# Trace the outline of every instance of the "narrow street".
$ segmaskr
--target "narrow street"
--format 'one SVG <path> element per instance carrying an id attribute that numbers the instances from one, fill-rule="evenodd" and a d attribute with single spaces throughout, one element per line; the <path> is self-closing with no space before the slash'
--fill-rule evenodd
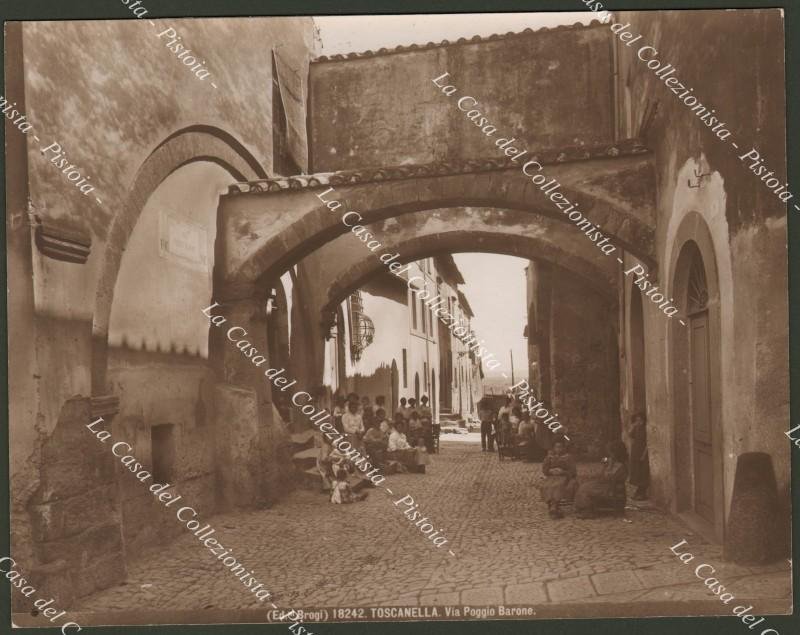
<path id="1" fill-rule="evenodd" d="M 717 577 L 740 599 L 748 599 L 763 613 L 790 605 L 790 571 L 786 562 L 758 569 L 723 563 L 720 547 L 710 545 L 656 509 L 628 509 L 627 518 L 575 519 L 569 512 L 563 521 L 550 520 L 535 488 L 541 465 L 498 459 L 496 453 L 481 453 L 479 445 L 443 436 L 442 453 L 434 456 L 426 474 L 391 475 L 385 483 L 395 496 L 379 488 L 372 490 L 366 502 L 340 506 L 328 504 L 323 494 L 298 489 L 270 510 L 222 515 L 209 519 L 222 541 L 267 584 L 280 608 L 525 605 L 534 607 L 539 615 L 579 615 L 573 603 L 589 604 L 582 609 L 599 615 L 605 602 L 613 614 L 636 614 L 642 610 L 629 604 L 705 601 L 696 612 L 726 614 L 730 609 L 719 602 L 694 575 L 694 566 L 683 566 L 669 548 L 686 537 L 699 561 L 714 564 Z M 211 622 L 218 613 L 235 609 L 238 622 L 265 615 L 252 595 L 187 531 L 185 536 L 164 547 L 145 554 L 132 562 L 127 583 L 83 598 L 77 610 L 88 622 L 102 623 L 105 611 L 165 612 L 203 609 Z M 439 550 L 420 534 L 392 503 L 408 492 L 451 542 Z M 582 465 L 580 475 L 589 474 L 596 466 Z"/>

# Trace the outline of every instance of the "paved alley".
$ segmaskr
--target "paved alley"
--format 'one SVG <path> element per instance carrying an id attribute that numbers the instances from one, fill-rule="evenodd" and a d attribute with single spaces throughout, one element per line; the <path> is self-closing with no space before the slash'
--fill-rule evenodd
<path id="1" fill-rule="evenodd" d="M 788 563 L 753 569 L 723 563 L 720 550 L 655 509 L 628 510 L 625 517 L 578 520 L 570 514 L 560 522 L 549 519 L 536 489 L 541 465 L 505 460 L 501 463 L 495 453 L 482 453 L 476 444 L 444 438 L 440 455 L 434 455 L 426 474 L 391 475 L 384 484 L 394 493 L 373 488 L 366 502 L 342 506 L 330 505 L 322 494 L 299 489 L 271 509 L 209 518 L 221 541 L 269 587 L 279 608 L 432 606 L 528 606 L 546 614 L 558 614 L 559 604 L 571 615 L 576 605 L 606 603 L 641 615 L 629 605 L 636 602 L 680 602 L 714 600 L 698 610 L 724 614 L 728 609 L 708 593 L 700 580 L 670 552 L 670 547 L 686 537 L 700 561 L 715 565 L 719 579 L 739 598 L 764 598 L 764 606 L 790 605 L 790 575 Z M 210 618 L 218 611 L 260 609 L 256 599 L 187 531 L 185 536 L 132 562 L 127 583 L 82 599 L 78 612 L 99 613 L 145 609 L 160 612 L 206 609 Z M 393 502 L 408 493 L 450 542 L 438 549 L 414 528 Z M 583 476 L 595 466 L 581 466 Z M 356 614 L 369 619 L 369 611 Z"/>

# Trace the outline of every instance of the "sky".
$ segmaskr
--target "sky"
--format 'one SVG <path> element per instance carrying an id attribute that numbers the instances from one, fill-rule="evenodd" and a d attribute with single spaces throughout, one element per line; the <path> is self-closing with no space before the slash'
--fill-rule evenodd
<path id="1" fill-rule="evenodd" d="M 313 17 L 318 29 L 322 45 L 317 54 L 325 55 L 391 48 L 401 45 L 422 44 L 478 35 L 484 37 L 497 33 L 519 32 L 527 28 L 535 29 L 579 22 L 588 24 L 595 16 L 589 10 L 575 12 L 451 14 L 369 16 L 329 16 Z M 573 3 L 578 10 L 583 5 L 577 0 Z"/>
<path id="2" fill-rule="evenodd" d="M 588 10 L 575 12 L 451 14 L 371 16 L 326 16 L 313 18 L 319 30 L 319 56 L 395 47 L 399 45 L 422 44 L 478 35 L 484 37 L 497 33 L 519 32 L 527 28 L 553 27 L 558 25 L 590 22 L 596 16 Z M 476 315 L 473 322 L 474 330 L 502 366 L 488 376 L 498 376 L 502 372 L 510 374 L 509 350 L 513 350 L 515 371 L 527 377 L 527 342 L 523 336 L 526 314 L 525 279 L 524 269 L 529 261 L 511 256 L 476 254 L 455 254 L 454 258 L 467 284 L 461 286 Z M 573 4 L 578 10 L 582 5 L 577 1 Z"/>
<path id="3" fill-rule="evenodd" d="M 526 259 L 496 254 L 469 253 L 452 255 L 466 283 L 460 286 L 475 313 L 473 328 L 479 340 L 485 339 L 485 346 L 502 365 L 493 372 L 488 371 L 484 365 L 484 373 L 488 376 L 498 376 L 502 371 L 509 375 L 511 368 L 509 350 L 513 350 L 515 371 L 518 377 L 527 377 L 527 341 L 523 336 L 523 330 L 526 323 L 526 294 L 524 269 L 528 263 Z"/>

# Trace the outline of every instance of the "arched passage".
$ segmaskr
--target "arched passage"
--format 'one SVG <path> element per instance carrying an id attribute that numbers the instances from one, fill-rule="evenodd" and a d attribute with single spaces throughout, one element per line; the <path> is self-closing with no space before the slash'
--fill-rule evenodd
<path id="1" fill-rule="evenodd" d="M 177 131 L 157 145 L 139 169 L 130 187 L 123 206 L 116 215 L 108 233 L 97 285 L 92 332 L 92 393 L 96 395 L 106 394 L 109 389 L 106 382 L 109 326 L 115 289 L 123 257 L 132 233 L 149 198 L 161 183 L 179 168 L 195 162 L 207 162 L 216 164 L 229 173 L 232 180 L 265 176 L 255 158 L 247 152 L 243 145 L 226 132 L 209 126 L 199 126 Z"/>
<path id="2" fill-rule="evenodd" d="M 222 203 L 225 226 L 222 230 L 226 257 L 221 275 L 225 283 L 225 290 L 232 298 L 247 295 L 257 279 L 277 276 L 307 254 L 347 231 L 340 217 L 347 209 L 359 211 L 362 225 L 425 210 L 470 206 L 517 210 L 537 218 L 550 218 L 574 229 L 576 240 L 581 238 L 580 233 L 548 197 L 519 171 L 518 165 L 501 160 L 481 160 L 455 165 L 406 166 L 264 181 L 235 186 Z M 548 174 L 560 182 L 562 195 L 576 203 L 593 223 L 600 226 L 613 242 L 648 262 L 653 260 L 654 228 L 654 209 L 651 160 L 639 145 L 628 148 L 608 147 L 578 152 L 571 161 L 567 151 L 539 158 Z"/>
<path id="3" fill-rule="evenodd" d="M 462 253 L 466 252 L 493 253 L 547 261 L 577 275 L 595 291 L 611 300 L 615 299 L 614 283 L 607 273 L 599 267 L 578 257 L 572 257 L 551 247 L 540 239 L 512 233 L 505 234 L 464 230 L 454 230 L 429 235 L 418 236 L 401 243 L 391 243 L 385 246 L 387 252 L 402 254 L 395 262 L 405 263 L 444 253 Z M 386 265 L 356 242 L 353 249 L 360 249 L 364 252 L 363 259 L 328 282 L 323 278 L 320 282 L 327 286 L 327 302 L 321 308 L 321 319 L 326 320 L 332 308 L 377 273 L 388 270 Z M 329 263 L 328 274 L 334 273 L 342 263 Z"/>
<path id="4" fill-rule="evenodd" d="M 313 251 L 302 260 L 298 269 L 303 272 L 304 288 L 312 302 L 309 309 L 314 335 L 327 337 L 331 331 L 337 305 L 378 273 L 389 271 L 382 254 L 394 255 L 394 262 L 405 263 L 437 255 L 468 252 L 493 253 L 538 260 L 576 275 L 590 288 L 611 302 L 617 302 L 616 286 L 618 265 L 613 257 L 604 255 L 572 226 L 514 210 L 475 208 L 450 208 L 405 214 L 400 217 L 377 221 L 367 227 L 381 242 L 382 246 L 373 253 L 356 235 L 348 233 Z M 309 368 L 324 368 L 321 348 L 305 337 L 303 346 L 315 348 Z M 316 383 L 319 377 L 313 373 L 305 378 L 311 383 Z M 445 386 L 440 374 L 440 386 Z M 449 373 L 446 366 L 441 372 Z"/>

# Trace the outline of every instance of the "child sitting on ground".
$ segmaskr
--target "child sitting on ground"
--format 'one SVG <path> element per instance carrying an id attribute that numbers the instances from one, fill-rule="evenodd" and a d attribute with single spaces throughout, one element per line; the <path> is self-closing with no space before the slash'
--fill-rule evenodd
<path id="1" fill-rule="evenodd" d="M 338 460 L 332 464 L 333 480 L 331 498 L 331 503 L 336 504 L 344 504 L 362 501 L 367 497 L 368 492 L 364 491 L 356 493 L 351 487 L 349 481 L 349 472 L 346 464 L 343 460 Z"/>

